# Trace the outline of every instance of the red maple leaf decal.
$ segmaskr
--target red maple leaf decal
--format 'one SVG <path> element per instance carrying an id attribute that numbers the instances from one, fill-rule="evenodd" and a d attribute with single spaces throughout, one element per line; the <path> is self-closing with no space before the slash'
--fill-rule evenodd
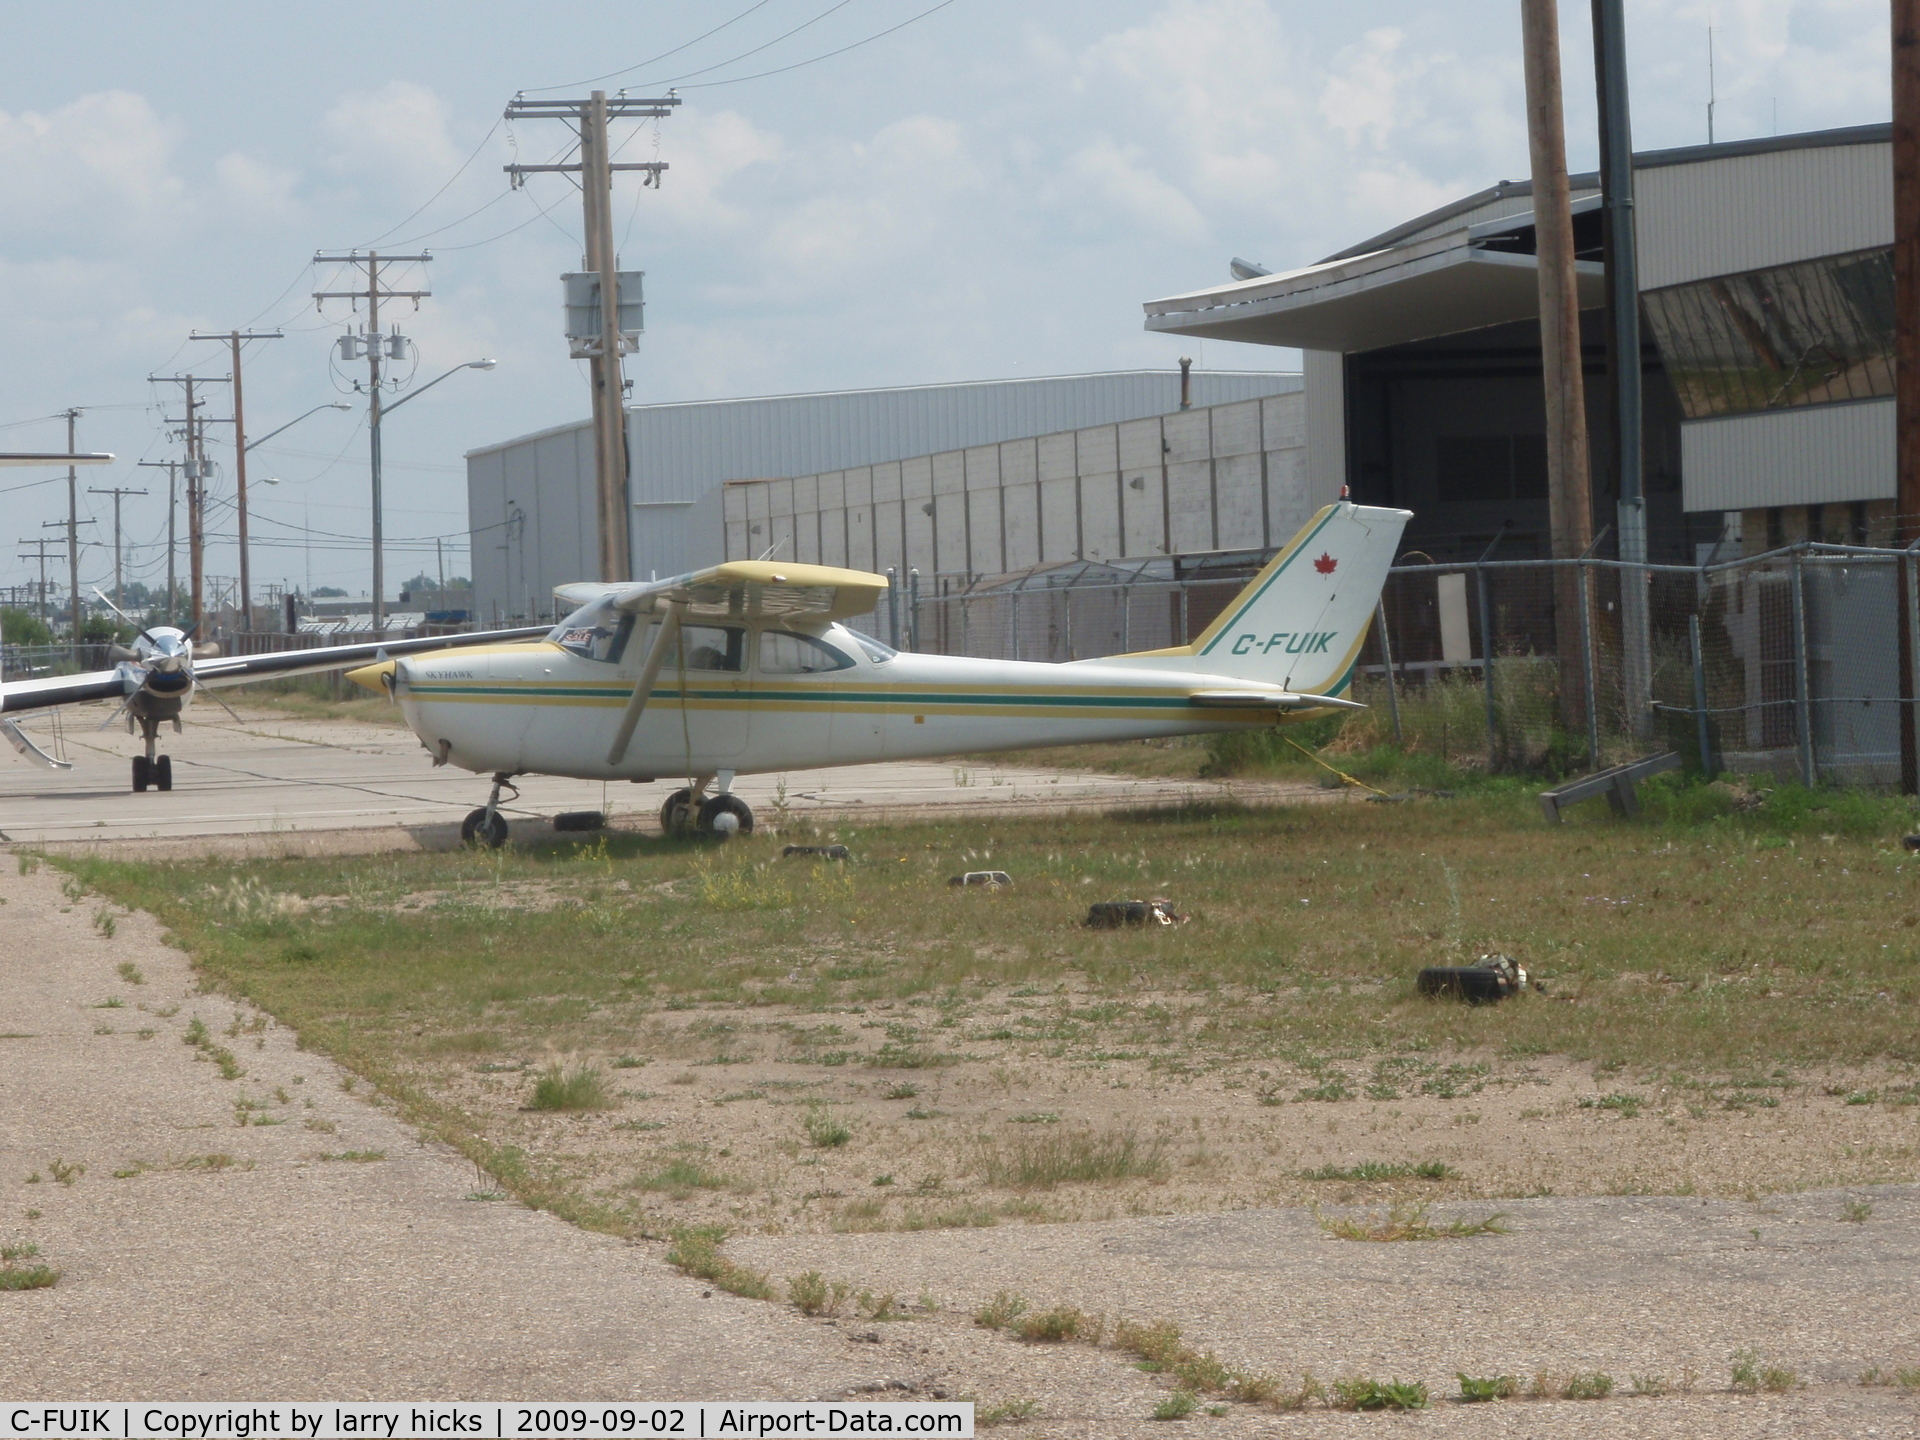
<path id="1" fill-rule="evenodd" d="M 1323 552 L 1322 556 L 1314 561 L 1314 568 L 1323 575 L 1331 575 L 1335 570 L 1339 562 L 1328 553 Z"/>

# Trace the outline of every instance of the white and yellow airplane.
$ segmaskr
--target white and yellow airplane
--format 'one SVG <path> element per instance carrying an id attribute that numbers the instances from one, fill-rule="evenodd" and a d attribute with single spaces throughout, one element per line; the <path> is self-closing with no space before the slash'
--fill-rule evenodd
<path id="1" fill-rule="evenodd" d="M 659 582 L 563 585 L 555 593 L 578 607 L 543 640 L 389 659 L 349 673 L 355 683 L 390 694 L 435 761 L 494 776 L 489 803 L 466 817 L 465 838 L 499 846 L 508 832 L 498 802 L 515 777 L 531 774 L 649 783 L 664 775 L 688 778 L 661 807 L 662 828 L 724 834 L 752 829 L 753 813 L 730 789 L 737 775 L 960 753 L 1237 730 L 1359 706 L 1344 696 L 1409 512 L 1342 502 L 1321 510 L 1189 646 L 1065 663 L 1021 662 L 898 652 L 838 622 L 871 611 L 888 586 L 878 574 L 811 565 L 736 561 Z"/>

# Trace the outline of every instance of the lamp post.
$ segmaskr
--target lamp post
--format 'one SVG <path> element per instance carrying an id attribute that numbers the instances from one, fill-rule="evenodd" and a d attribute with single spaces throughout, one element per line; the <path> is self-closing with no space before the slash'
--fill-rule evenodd
<path id="1" fill-rule="evenodd" d="M 385 634 L 381 427 L 385 416 L 460 371 L 466 369 L 491 370 L 498 365 L 497 359 L 485 358 L 457 366 L 386 404 L 382 403 L 377 389 L 373 394 L 369 412 L 372 510 L 372 628 L 376 635 Z"/>

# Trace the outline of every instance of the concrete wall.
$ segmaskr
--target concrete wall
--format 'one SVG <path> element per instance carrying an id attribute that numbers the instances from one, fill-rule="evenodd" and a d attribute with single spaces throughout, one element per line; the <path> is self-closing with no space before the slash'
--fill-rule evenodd
<path id="1" fill-rule="evenodd" d="M 1297 392 L 783 479 L 737 481 L 722 488 L 720 517 L 726 559 L 756 558 L 773 546 L 774 557 L 870 570 L 916 567 L 924 574 L 996 575 L 1072 560 L 1113 561 L 1171 554 L 1266 548 L 1283 542 L 1331 497 L 1308 482 L 1306 403 Z"/>

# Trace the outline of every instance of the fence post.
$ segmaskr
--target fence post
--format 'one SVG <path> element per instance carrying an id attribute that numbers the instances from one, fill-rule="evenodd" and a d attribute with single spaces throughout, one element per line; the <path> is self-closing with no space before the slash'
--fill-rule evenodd
<path id="1" fill-rule="evenodd" d="M 1810 789 L 1816 784 L 1814 749 L 1811 724 L 1803 570 L 1803 557 L 1796 548 L 1791 564 L 1792 633 L 1797 737 L 1803 783 Z"/>
<path id="2" fill-rule="evenodd" d="M 1488 586 L 1484 566 L 1478 564 L 1475 569 L 1483 655 L 1483 688 L 1486 717 L 1488 765 L 1490 770 L 1497 765 L 1497 722 L 1494 675 L 1494 649 Z"/>
<path id="3" fill-rule="evenodd" d="M 1131 653 L 1130 631 L 1131 593 L 1129 586 L 1122 586 L 1122 624 L 1121 647 L 1123 653 Z"/>
<path id="4" fill-rule="evenodd" d="M 1073 596 L 1071 586 L 1063 590 L 1065 651 L 1067 661 L 1071 662 L 1075 659 L 1073 629 Z"/>
<path id="5" fill-rule="evenodd" d="M 907 637 L 909 650 L 916 652 L 920 651 L 920 574 L 916 566 L 908 570 L 908 590 L 909 608 Z"/>
<path id="6" fill-rule="evenodd" d="M 1012 658 L 1017 661 L 1021 658 L 1020 650 L 1019 609 L 1020 591 L 1016 589 L 1011 592 L 1010 619 L 1010 626 L 1012 634 Z"/>
<path id="7" fill-rule="evenodd" d="M 962 625 L 962 634 L 960 651 L 961 655 L 970 655 L 970 597 L 963 594 L 959 599 Z"/>
<path id="8" fill-rule="evenodd" d="M 900 640 L 899 608 L 898 601 L 898 577 L 895 567 L 888 567 L 887 571 L 888 643 L 895 650 L 899 650 Z"/>
<path id="9" fill-rule="evenodd" d="M 1902 687 L 1902 788 L 1905 793 L 1920 791 L 1920 783 L 1916 783 L 1914 756 L 1920 754 L 1920 709 L 1914 702 L 1914 677 L 1920 674 L 1920 565 L 1916 565 L 1913 550 L 1910 546 L 1899 562 L 1903 584 L 1906 624 L 1905 629 L 1906 649 L 1902 657 L 1905 683 Z"/>
<path id="10" fill-rule="evenodd" d="M 1590 566 L 1583 560 L 1578 562 L 1581 646 L 1586 688 L 1586 720 L 1589 769 L 1599 769 L 1598 705 L 1597 680 L 1591 621 Z"/>
<path id="11" fill-rule="evenodd" d="M 1388 692 L 1389 706 L 1395 746 L 1404 749 L 1401 718 L 1398 703 L 1396 682 L 1386 613 L 1383 599 L 1376 603 L 1376 623 Z"/>
<path id="12" fill-rule="evenodd" d="M 1707 694 L 1699 616 L 1695 613 L 1689 616 L 1689 639 L 1697 738 L 1701 767 L 1707 778 L 1711 779 L 1717 772 L 1711 750 L 1707 703 Z"/>
<path id="13" fill-rule="evenodd" d="M 1189 615 L 1188 604 L 1189 594 L 1187 585 L 1182 583 L 1179 592 L 1179 603 L 1181 633 L 1180 644 L 1185 645 L 1190 644 Z"/>

